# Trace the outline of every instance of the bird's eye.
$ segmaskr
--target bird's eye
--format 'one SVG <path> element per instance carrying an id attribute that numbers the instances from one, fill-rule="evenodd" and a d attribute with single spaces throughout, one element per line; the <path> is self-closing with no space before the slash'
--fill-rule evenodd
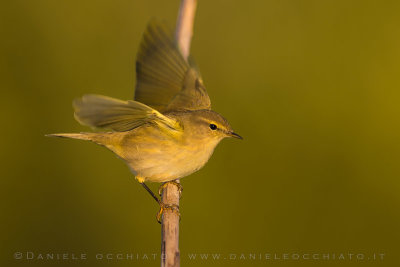
<path id="1" fill-rule="evenodd" d="M 217 128 L 218 127 L 214 124 L 210 124 L 209 126 L 211 130 L 216 130 Z"/>

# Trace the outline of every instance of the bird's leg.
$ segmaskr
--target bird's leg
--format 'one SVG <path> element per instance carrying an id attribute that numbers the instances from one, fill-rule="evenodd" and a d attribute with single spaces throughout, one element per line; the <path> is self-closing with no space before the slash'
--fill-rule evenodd
<path id="1" fill-rule="evenodd" d="M 179 207 L 178 205 L 172 205 L 164 204 L 152 191 L 144 182 L 139 183 L 144 187 L 149 194 L 155 199 L 160 206 L 160 210 L 158 212 L 156 217 L 158 222 L 161 223 L 161 221 L 162 215 L 165 210 L 171 210 L 172 212 L 176 212 L 180 218 Z"/>
<path id="2" fill-rule="evenodd" d="M 168 184 L 172 184 L 176 186 L 177 186 L 179 194 L 179 198 L 181 198 L 182 193 L 183 189 L 182 185 L 178 182 L 177 182 L 174 180 L 170 181 L 169 181 L 162 184 L 159 188 L 159 192 L 158 192 L 161 197 L 162 192 L 164 189 Z"/>
<path id="3" fill-rule="evenodd" d="M 160 204 L 161 202 L 160 200 L 147 185 L 143 182 L 140 183 L 146 190 L 157 202 L 158 203 Z"/>

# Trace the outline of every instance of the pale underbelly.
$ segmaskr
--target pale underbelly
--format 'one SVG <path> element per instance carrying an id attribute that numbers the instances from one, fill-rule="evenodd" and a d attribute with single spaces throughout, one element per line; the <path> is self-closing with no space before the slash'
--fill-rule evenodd
<path id="1" fill-rule="evenodd" d="M 178 149 L 174 149 L 175 153 L 171 153 L 169 148 L 161 149 L 147 148 L 138 146 L 126 159 L 128 165 L 134 174 L 138 179 L 142 179 L 146 181 L 157 182 L 164 182 L 185 177 L 202 168 L 209 159 L 213 152 L 214 147 L 207 149 L 200 149 L 194 150 L 190 147 Z"/>

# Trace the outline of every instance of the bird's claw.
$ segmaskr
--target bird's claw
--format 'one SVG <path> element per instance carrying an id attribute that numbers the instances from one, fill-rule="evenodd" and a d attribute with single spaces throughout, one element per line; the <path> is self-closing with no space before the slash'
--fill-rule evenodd
<path id="1" fill-rule="evenodd" d="M 158 192 L 160 196 L 161 196 L 164 189 L 168 184 L 172 184 L 175 185 L 178 189 L 179 194 L 179 198 L 181 198 L 183 189 L 182 185 L 180 183 L 173 180 L 171 181 L 169 181 L 164 183 L 159 187 L 159 191 Z"/>
<path id="2" fill-rule="evenodd" d="M 161 202 L 160 205 L 160 209 L 158 213 L 157 214 L 157 221 L 161 224 L 163 212 L 167 210 L 176 213 L 179 217 L 180 218 L 179 206 L 177 205 L 171 204 L 165 204 Z"/>

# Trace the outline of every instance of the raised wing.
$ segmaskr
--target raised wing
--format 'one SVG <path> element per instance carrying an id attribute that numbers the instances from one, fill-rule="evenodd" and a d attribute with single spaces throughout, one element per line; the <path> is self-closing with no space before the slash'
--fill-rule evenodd
<path id="1" fill-rule="evenodd" d="M 210 109 L 211 105 L 210 100 L 199 74 L 194 67 L 190 66 L 181 54 L 171 33 L 167 30 L 165 26 L 153 20 L 149 24 L 143 36 L 137 57 L 136 66 L 136 74 L 137 80 L 135 94 L 135 100 L 146 104 L 161 112 L 165 112 L 175 110 L 187 110 Z"/>
<path id="2" fill-rule="evenodd" d="M 120 100 L 109 97 L 98 95 L 84 95 L 83 97 L 74 100 L 73 104 L 75 112 L 74 115 L 78 122 L 87 126 L 99 128 L 107 128 L 116 131 L 128 131 L 145 124 L 150 123 L 176 131 L 182 131 L 181 127 L 177 121 L 164 115 L 152 108 L 136 101 L 129 100 L 125 101 Z"/>

